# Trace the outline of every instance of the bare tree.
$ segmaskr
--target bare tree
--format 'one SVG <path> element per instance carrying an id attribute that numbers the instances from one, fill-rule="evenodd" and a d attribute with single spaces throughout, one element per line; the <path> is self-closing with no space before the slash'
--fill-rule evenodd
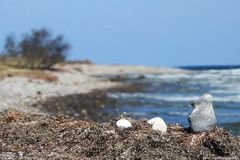
<path id="1" fill-rule="evenodd" d="M 60 35 L 53 37 L 50 31 L 46 29 L 42 28 L 44 29 L 36 30 L 32 30 L 32 32 L 24 35 L 21 41 L 17 44 L 14 38 L 10 36 L 7 37 L 6 40 L 5 48 L 8 56 L 14 56 L 14 57 L 18 56 L 21 60 L 21 62 L 19 66 L 26 68 L 37 69 L 47 69 L 51 68 L 54 64 L 64 61 L 66 57 L 66 52 L 69 48 L 69 44 L 65 42 L 64 41 L 64 36 Z"/>
<path id="2" fill-rule="evenodd" d="M 5 42 L 5 43 L 4 47 L 9 56 L 14 57 L 18 55 L 18 51 L 17 49 L 15 37 L 12 35 L 10 35 L 6 37 Z"/>

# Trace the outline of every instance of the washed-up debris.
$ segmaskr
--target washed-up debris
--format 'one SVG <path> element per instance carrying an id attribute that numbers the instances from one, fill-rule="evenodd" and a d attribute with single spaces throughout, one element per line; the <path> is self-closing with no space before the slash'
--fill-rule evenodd
<path id="1" fill-rule="evenodd" d="M 192 133 L 181 126 L 172 125 L 168 125 L 168 130 L 164 135 L 160 132 L 153 130 L 146 120 L 141 120 L 137 121 L 131 120 L 132 124 L 132 128 L 123 129 L 119 129 L 116 125 L 115 119 L 102 124 L 83 121 L 72 117 L 60 115 L 54 117 L 34 114 L 24 113 L 16 111 L 0 112 L 0 154 L 0 159 L 4 159 L 8 158 L 15 159 L 80 159 L 133 159 L 212 159 L 216 158 L 225 159 L 240 159 L 240 137 L 234 136 L 222 128 L 215 128 L 213 131 L 200 133 Z"/>

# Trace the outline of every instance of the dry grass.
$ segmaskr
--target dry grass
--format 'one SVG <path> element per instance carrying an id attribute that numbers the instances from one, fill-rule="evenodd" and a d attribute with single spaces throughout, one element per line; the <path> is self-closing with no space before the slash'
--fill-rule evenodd
<path id="1" fill-rule="evenodd" d="M 0 63 L 0 78 L 10 77 L 15 76 L 24 77 L 32 79 L 39 79 L 49 81 L 57 81 L 58 79 L 58 77 L 53 74 L 49 71 L 39 70 L 21 69 L 14 68 L 6 65 L 1 65 Z"/>
<path id="2" fill-rule="evenodd" d="M 86 60 L 72 61 L 67 61 L 60 63 L 60 66 L 62 66 L 74 64 L 93 64 L 95 63 L 88 59 L 84 59 Z"/>

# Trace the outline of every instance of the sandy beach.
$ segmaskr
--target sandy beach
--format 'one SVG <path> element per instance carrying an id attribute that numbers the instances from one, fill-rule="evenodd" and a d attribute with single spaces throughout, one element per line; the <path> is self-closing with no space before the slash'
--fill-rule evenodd
<path id="1" fill-rule="evenodd" d="M 31 107 L 31 105 L 39 101 L 44 101 L 48 97 L 63 96 L 73 94 L 87 93 L 95 89 L 105 89 L 118 86 L 123 85 L 121 82 L 117 82 L 111 81 L 106 78 L 101 78 L 105 75 L 137 74 L 141 75 L 146 73 L 167 74 L 186 73 L 187 71 L 178 69 L 170 68 L 151 67 L 139 66 L 110 65 L 83 64 L 66 64 L 62 65 L 58 65 L 55 67 L 56 71 L 45 71 L 57 76 L 58 80 L 51 82 L 43 80 L 29 78 L 16 76 L 2 78 L 0 81 L 0 111 L 11 108 L 14 108 L 22 111 L 29 112 L 40 113 L 40 111 L 36 108 Z"/>

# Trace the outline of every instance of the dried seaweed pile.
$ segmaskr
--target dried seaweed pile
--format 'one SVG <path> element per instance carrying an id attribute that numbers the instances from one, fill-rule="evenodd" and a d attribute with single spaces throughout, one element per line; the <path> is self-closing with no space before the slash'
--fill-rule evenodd
<path id="1" fill-rule="evenodd" d="M 127 85 L 112 88 L 104 90 L 93 90 L 93 91 L 89 93 L 77 94 L 72 94 L 65 96 L 52 97 L 48 97 L 46 100 L 37 102 L 32 106 L 34 107 L 38 107 L 42 111 L 50 115 L 63 114 L 72 116 L 77 117 L 83 120 L 98 122 L 105 122 L 112 118 L 113 118 L 113 114 L 108 114 L 110 113 L 105 110 L 107 107 L 113 108 L 117 106 L 117 100 L 112 98 L 108 96 L 107 97 L 107 93 L 112 92 L 125 92 L 130 93 L 139 91 L 143 91 L 146 86 L 142 84 L 125 84 Z"/>
<path id="2" fill-rule="evenodd" d="M 63 114 L 80 118 L 83 120 L 102 122 L 109 120 L 109 119 L 113 117 L 108 113 L 104 111 L 105 107 L 109 105 L 110 103 L 110 106 L 114 106 L 115 101 L 107 96 L 107 92 L 104 90 L 95 90 L 93 91 L 85 94 L 73 94 L 65 96 L 54 97 L 50 97 L 48 98 L 44 101 L 40 101 L 33 105 L 35 107 L 40 107 L 40 109 L 50 115 Z"/>
<path id="3" fill-rule="evenodd" d="M 169 125 L 167 134 L 162 134 L 152 130 L 145 120 L 137 121 L 131 120 L 133 124 L 133 128 L 122 130 L 115 127 L 115 120 L 100 124 L 91 123 L 79 120 L 71 117 L 63 116 L 58 116 L 54 117 L 24 113 L 16 111 L 1 112 L 0 121 L 0 142 L 1 146 L 0 151 L 0 159 L 14 158 L 25 159 L 29 158 L 36 159 L 42 158 L 47 159 L 61 159 L 65 158 L 72 159 L 112 159 L 116 158 L 123 159 L 194 159 L 211 159 L 212 157 L 240 159 L 240 137 L 233 136 L 226 131 L 220 128 L 216 128 L 213 132 L 207 133 L 193 134 L 189 132 L 181 126 Z"/>

